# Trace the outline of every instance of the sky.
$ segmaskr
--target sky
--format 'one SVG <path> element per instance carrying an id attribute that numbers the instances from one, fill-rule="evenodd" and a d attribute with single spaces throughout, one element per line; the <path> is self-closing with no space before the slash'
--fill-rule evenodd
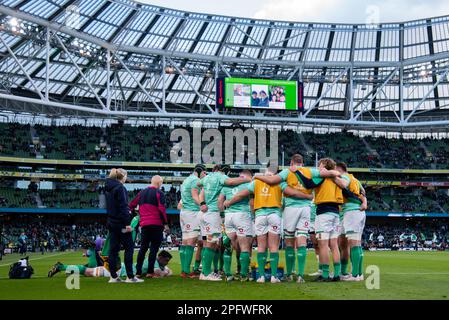
<path id="1" fill-rule="evenodd" d="M 449 0 L 444 0 L 138 0 L 141 2 L 166 7 L 195 12 L 208 13 L 251 18 L 305 22 L 364 23 L 400 22 L 436 16 L 449 15 Z"/>

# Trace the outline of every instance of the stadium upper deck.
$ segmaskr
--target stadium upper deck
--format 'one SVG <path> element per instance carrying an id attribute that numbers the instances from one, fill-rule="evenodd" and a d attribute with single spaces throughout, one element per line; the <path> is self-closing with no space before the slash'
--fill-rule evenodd
<path id="1" fill-rule="evenodd" d="M 159 119 L 188 122 L 195 118 L 213 122 L 234 122 L 281 123 L 286 126 L 326 126 L 398 131 L 444 131 L 449 119 L 446 108 L 449 97 L 448 72 L 449 16 L 398 23 L 383 23 L 378 25 L 286 22 L 249 19 L 186 12 L 121 0 L 76 1 L 6 0 L 0 6 L 0 61 L 1 87 L 0 98 L 3 110 L 57 116 L 84 116 Z M 249 110 L 215 110 L 215 79 L 222 76 L 291 79 L 304 82 L 305 113 L 272 111 L 256 112 Z"/>

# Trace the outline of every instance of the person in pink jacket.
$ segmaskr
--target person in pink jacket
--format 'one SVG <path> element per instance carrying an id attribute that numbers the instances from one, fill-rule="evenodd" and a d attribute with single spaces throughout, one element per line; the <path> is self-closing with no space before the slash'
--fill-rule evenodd
<path id="1" fill-rule="evenodd" d="M 154 264 L 162 241 L 164 227 L 167 233 L 169 233 L 168 222 L 166 211 L 166 202 L 165 195 L 160 189 L 163 183 L 163 178 L 157 175 L 152 177 L 150 186 L 139 193 L 131 202 L 129 206 L 131 210 L 134 210 L 138 205 L 139 207 L 141 234 L 141 246 L 137 257 L 136 270 L 136 277 L 142 277 L 142 267 L 148 249 L 151 249 L 148 258 L 148 272 L 146 277 L 158 277 L 154 273 Z"/>

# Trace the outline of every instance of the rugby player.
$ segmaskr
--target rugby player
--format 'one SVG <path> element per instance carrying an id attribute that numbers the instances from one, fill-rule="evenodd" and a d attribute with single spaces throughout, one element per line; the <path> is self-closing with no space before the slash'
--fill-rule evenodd
<path id="1" fill-rule="evenodd" d="M 255 233 L 257 237 L 258 249 L 257 257 L 259 277 L 256 282 L 261 283 L 265 283 L 264 270 L 267 257 L 267 247 L 270 252 L 271 278 L 271 283 L 279 283 L 280 279 L 277 278 L 277 267 L 279 263 L 279 247 L 281 227 L 281 218 L 282 196 L 283 191 L 286 196 L 302 199 L 312 199 L 312 196 L 290 187 L 286 184 L 282 185 L 278 184 L 271 185 L 264 182 L 259 179 L 256 179 L 248 185 L 247 189 L 243 190 L 238 193 L 231 199 L 224 202 L 225 208 L 231 207 L 234 204 L 239 202 L 253 194 L 254 196 L 255 224 Z M 274 176 L 278 169 L 271 166 L 266 169 L 265 176 Z"/>
<path id="2" fill-rule="evenodd" d="M 248 272 L 250 263 L 251 249 L 254 234 L 253 233 L 254 224 L 251 210 L 250 199 L 245 198 L 241 201 L 234 204 L 224 209 L 224 201 L 232 199 L 232 197 L 241 191 L 247 189 L 249 185 L 249 182 L 238 185 L 235 187 L 223 187 L 218 200 L 218 205 L 220 210 L 224 210 L 225 216 L 225 220 L 224 224 L 227 237 L 231 240 L 232 247 L 237 253 L 240 252 L 240 257 L 237 257 L 241 265 L 240 273 L 242 281 L 249 281 Z M 242 170 L 239 176 L 244 179 L 252 179 L 252 172 L 248 170 Z M 227 264 L 231 265 L 232 257 L 227 257 L 225 254 L 225 272 L 226 270 Z M 226 279 L 229 281 L 233 280 L 233 275 L 229 272 Z"/>
<path id="3" fill-rule="evenodd" d="M 206 176 L 206 167 L 201 164 L 195 165 L 195 168 L 191 175 L 184 180 L 181 186 L 181 195 L 180 222 L 182 234 L 182 243 L 180 247 L 181 277 L 186 278 L 187 276 L 191 277 L 195 277 L 197 276 L 195 272 L 191 272 L 191 264 L 194 252 L 195 246 L 198 242 L 198 239 L 200 235 L 199 214 L 200 210 L 200 188 L 196 185 L 200 180 Z"/>
<path id="4" fill-rule="evenodd" d="M 339 206 L 344 203 L 342 187 L 339 185 L 346 185 L 348 182 L 340 177 L 341 173 L 336 170 L 336 165 L 335 161 L 329 158 L 324 158 L 319 160 L 319 169 L 311 169 L 311 179 L 303 174 L 299 169 L 295 172 L 307 188 L 313 188 L 315 196 L 313 201 L 316 205 L 316 213 L 315 230 L 318 241 L 320 266 L 323 272 L 315 281 L 340 281 L 341 266 L 340 259 L 340 254 L 338 245 L 339 229 Z M 329 261 L 330 263 L 329 249 L 331 250 L 333 260 L 334 274 L 332 278 L 329 277 Z M 294 167 L 289 169 L 294 171 Z"/>
<path id="5" fill-rule="evenodd" d="M 272 185 L 281 183 L 284 187 L 287 186 L 308 195 L 307 199 L 288 196 L 284 193 L 285 204 L 283 214 L 283 230 L 285 242 L 286 275 L 287 281 L 293 281 L 292 271 L 295 263 L 295 246 L 297 253 L 297 262 L 298 266 L 297 275 L 297 282 L 300 283 L 304 282 L 304 273 L 307 254 L 307 241 L 310 225 L 310 209 L 312 202 L 312 189 L 306 189 L 302 182 L 294 172 L 298 170 L 305 176 L 310 179 L 312 178 L 311 169 L 304 167 L 303 157 L 299 153 L 292 156 L 290 164 L 291 168 L 282 170 L 279 174 L 272 176 L 257 176 L 254 178 L 265 183 Z"/>
<path id="6" fill-rule="evenodd" d="M 76 270 L 78 270 L 79 274 L 88 277 L 110 277 L 110 273 L 107 267 L 101 266 L 72 265 L 65 265 L 58 261 L 51 269 L 48 273 L 48 277 L 52 277 L 58 273 L 64 271 L 68 274 L 70 274 Z M 154 265 L 154 274 L 153 278 L 158 278 L 170 276 L 172 275 L 172 271 L 169 269 L 168 264 L 172 257 L 170 253 L 164 250 L 158 253 L 158 255 Z M 120 267 L 118 268 L 117 273 L 120 277 L 126 276 L 126 269 L 124 263 L 121 263 Z M 146 258 L 143 264 L 142 269 L 143 274 L 148 273 L 148 261 Z M 134 273 L 136 270 L 136 264 L 133 265 Z"/>
<path id="7" fill-rule="evenodd" d="M 230 172 L 230 167 L 226 165 L 215 165 L 212 173 L 207 175 L 196 184 L 203 189 L 200 194 L 200 227 L 203 240 L 202 268 L 200 280 L 213 281 L 221 281 L 221 278 L 218 274 L 212 273 L 212 263 L 217 252 L 222 230 L 220 212 L 218 205 L 218 199 L 221 191 L 224 186 L 237 186 L 243 183 L 252 181 L 247 178 L 230 178 L 226 175 Z"/>
<path id="8" fill-rule="evenodd" d="M 342 184 L 341 187 L 347 187 L 343 189 L 344 203 L 342 206 L 342 222 L 345 238 L 340 240 L 344 250 L 342 253 L 342 280 L 349 281 L 363 281 L 363 251 L 361 245 L 361 240 L 366 218 L 365 210 L 367 209 L 367 200 L 365 191 L 359 180 L 347 172 L 347 165 L 343 162 L 338 162 L 336 168 L 341 174 L 341 178 L 345 180 L 347 184 Z M 344 261 L 347 265 L 350 256 L 352 270 L 351 275 L 348 275 L 343 265 Z"/>
<path id="9" fill-rule="evenodd" d="M 193 270 L 193 276 L 192 273 L 188 276 L 191 278 L 196 278 L 200 275 L 201 271 L 200 271 L 202 255 L 203 242 L 202 239 L 200 232 L 198 232 L 198 238 L 196 242 L 196 247 L 197 249 L 195 255 L 195 260 Z M 181 212 L 182 208 L 182 201 L 181 199 L 178 203 L 177 209 Z M 198 222 L 198 228 L 199 226 L 199 220 Z"/>

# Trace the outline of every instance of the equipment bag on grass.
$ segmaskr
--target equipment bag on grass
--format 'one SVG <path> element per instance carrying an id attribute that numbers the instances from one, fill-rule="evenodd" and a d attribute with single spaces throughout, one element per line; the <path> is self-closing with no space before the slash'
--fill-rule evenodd
<path id="1" fill-rule="evenodd" d="M 28 256 L 27 258 L 19 260 L 19 261 L 15 263 L 10 266 L 9 277 L 11 279 L 30 279 L 34 271 L 32 267 L 28 262 Z"/>

